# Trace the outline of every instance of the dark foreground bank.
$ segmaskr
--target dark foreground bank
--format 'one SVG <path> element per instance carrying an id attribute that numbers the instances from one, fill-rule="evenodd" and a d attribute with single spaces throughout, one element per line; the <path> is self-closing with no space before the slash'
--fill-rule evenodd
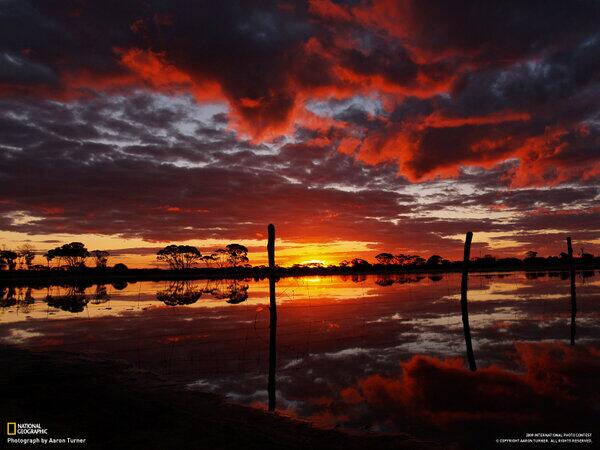
<path id="1" fill-rule="evenodd" d="M 189 391 L 147 372 L 139 371 L 123 363 L 65 353 L 41 353 L 18 350 L 10 347 L 0 347 L 0 366 L 1 412 L 2 422 L 37 424 L 48 431 L 48 435 L 6 436 L 6 424 L 2 423 L 2 448 L 30 448 L 30 445 L 7 444 L 7 438 L 85 438 L 85 444 L 58 444 L 58 448 L 65 447 L 103 449 L 116 448 L 139 449 L 233 449 L 299 448 L 356 449 L 407 449 L 454 448 L 452 445 L 420 441 L 407 436 L 369 436 L 344 434 L 335 430 L 317 430 L 304 423 L 258 410 L 226 403 L 215 395 Z"/>

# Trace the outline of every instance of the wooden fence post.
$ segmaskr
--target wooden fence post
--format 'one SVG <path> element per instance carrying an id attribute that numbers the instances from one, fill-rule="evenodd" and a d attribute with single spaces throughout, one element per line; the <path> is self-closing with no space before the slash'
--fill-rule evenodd
<path id="1" fill-rule="evenodd" d="M 466 235 L 464 250 L 463 267 L 461 285 L 461 309 L 463 326 L 469 367 L 471 371 L 476 371 L 476 364 L 473 351 L 468 314 L 467 296 L 468 286 L 468 275 L 471 245 L 473 233 L 469 231 Z"/>
<path id="2" fill-rule="evenodd" d="M 571 306 L 571 328 L 570 345 L 575 345 L 576 331 L 576 313 L 577 309 L 576 304 L 576 292 L 575 275 L 575 271 L 573 257 L 573 250 L 572 246 L 571 237 L 567 237 L 567 244 L 569 260 L 570 280 Z"/>
<path id="3" fill-rule="evenodd" d="M 267 246 L 269 267 L 269 284 L 270 304 L 269 308 L 270 316 L 269 354 L 268 394 L 268 411 L 275 411 L 276 399 L 276 340 L 277 318 L 276 303 L 275 280 L 275 228 L 273 224 L 268 224 L 268 242 Z"/>

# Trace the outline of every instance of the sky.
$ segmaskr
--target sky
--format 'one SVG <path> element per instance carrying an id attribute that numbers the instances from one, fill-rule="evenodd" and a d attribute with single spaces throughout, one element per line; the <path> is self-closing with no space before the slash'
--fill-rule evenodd
<path id="1" fill-rule="evenodd" d="M 112 253 L 112 261 L 140 267 L 153 265 L 156 250 L 170 243 L 190 243 L 206 254 L 233 241 L 247 245 L 251 264 L 265 263 L 266 224 L 276 224 L 278 263 L 285 265 L 315 260 L 330 263 L 353 257 L 371 258 L 381 251 L 460 258 L 465 231 L 475 232 L 473 255 L 521 256 L 530 249 L 551 256 L 565 250 L 565 236 L 572 235 L 576 250 L 600 254 L 600 1 L 260 1 L 55 1 L 5 0 L 0 5 L 0 244 L 11 249 L 28 242 L 41 251 L 74 240 Z"/>

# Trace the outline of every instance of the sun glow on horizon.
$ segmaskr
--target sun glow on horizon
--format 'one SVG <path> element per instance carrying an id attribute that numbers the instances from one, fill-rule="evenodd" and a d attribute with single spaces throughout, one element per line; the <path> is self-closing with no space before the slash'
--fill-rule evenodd
<path id="1" fill-rule="evenodd" d="M 321 265 L 325 266 L 330 264 L 330 262 L 324 259 L 311 259 L 307 260 L 304 260 L 298 263 L 298 264 L 305 265 Z"/>

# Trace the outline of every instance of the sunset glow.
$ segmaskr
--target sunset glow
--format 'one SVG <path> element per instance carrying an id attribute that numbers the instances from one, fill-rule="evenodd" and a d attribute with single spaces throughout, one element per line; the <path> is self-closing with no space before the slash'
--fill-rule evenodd
<path id="1" fill-rule="evenodd" d="M 194 244 L 205 255 L 233 241 L 248 246 L 251 265 L 266 264 L 266 224 L 275 223 L 278 231 L 278 264 L 286 266 L 309 262 L 332 264 L 355 257 L 371 260 L 379 251 L 460 258 L 462 237 L 467 229 L 475 232 L 474 255 L 521 256 L 530 249 L 548 257 L 564 250 L 564 235 L 574 235 L 579 251 L 600 252 L 600 209 L 598 205 L 600 167 L 598 3 L 586 1 L 545 5 L 543 18 L 534 2 L 499 2 L 496 7 L 482 8 L 475 3 L 456 8 L 437 2 L 375 0 L 371 2 L 322 1 L 225 4 L 202 2 L 191 6 L 184 2 L 45 2 L 11 1 L 3 3 L 0 77 L 1 165 L 4 195 L 0 203 L 0 243 L 10 249 L 30 242 L 40 253 L 65 242 L 76 241 L 111 252 L 111 261 L 138 267 L 154 267 L 156 250 L 170 243 Z"/>
<path id="2" fill-rule="evenodd" d="M 600 0 L 0 0 L 0 366 L 1 442 L 11 448 L 56 444 L 79 449 L 161 449 L 460 450 L 598 447 L 600 411 L 600 339 Z"/>

